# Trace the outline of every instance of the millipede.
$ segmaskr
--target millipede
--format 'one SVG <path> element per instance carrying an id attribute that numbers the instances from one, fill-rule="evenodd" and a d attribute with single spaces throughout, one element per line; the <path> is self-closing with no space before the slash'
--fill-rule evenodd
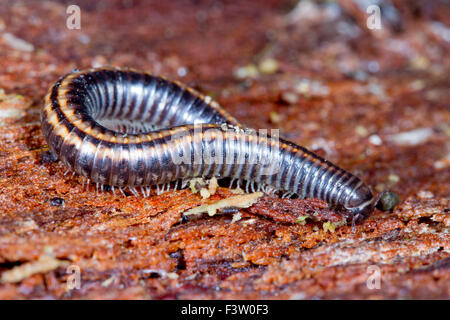
<path id="1" fill-rule="evenodd" d="M 375 199 L 368 186 L 357 177 L 302 147 L 286 140 L 247 128 L 209 97 L 176 81 L 170 81 L 162 77 L 131 69 L 117 68 L 104 68 L 72 72 L 62 77 L 49 89 L 41 116 L 42 130 L 51 151 L 70 169 L 101 187 L 109 186 L 114 193 L 116 188 L 123 192 L 126 188 L 137 195 L 139 187 L 144 196 L 148 196 L 152 187 L 156 186 L 159 191 L 169 189 L 171 183 L 184 185 L 191 179 L 199 177 L 207 179 L 214 177 L 218 179 L 227 178 L 238 183 L 246 183 L 246 188 L 267 190 L 271 189 L 286 195 L 302 198 L 317 198 L 325 201 L 333 208 L 340 209 L 341 214 L 352 219 L 353 223 L 362 221 L 374 211 Z"/>

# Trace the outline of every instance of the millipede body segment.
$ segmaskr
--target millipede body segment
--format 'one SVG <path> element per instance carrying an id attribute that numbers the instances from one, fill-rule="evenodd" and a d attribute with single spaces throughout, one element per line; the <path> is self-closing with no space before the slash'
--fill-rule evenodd
<path id="1" fill-rule="evenodd" d="M 312 197 L 322 199 L 334 207 L 345 209 L 343 214 L 357 221 L 363 220 L 373 211 L 374 198 L 370 190 L 360 179 L 300 146 L 280 138 L 246 128 L 211 99 L 177 82 L 129 69 L 91 69 L 69 74 L 59 79 L 50 89 L 46 97 L 46 104 L 41 116 L 42 130 L 50 148 L 64 163 L 77 173 L 101 185 L 132 188 L 166 184 L 175 181 L 186 181 L 195 177 L 237 179 L 304 197 Z"/>

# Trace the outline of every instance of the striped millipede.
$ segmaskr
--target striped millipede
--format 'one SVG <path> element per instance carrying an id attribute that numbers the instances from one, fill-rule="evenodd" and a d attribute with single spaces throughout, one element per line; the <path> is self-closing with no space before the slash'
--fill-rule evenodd
<path id="1" fill-rule="evenodd" d="M 93 69 L 73 72 L 60 78 L 50 89 L 45 99 L 46 103 L 41 116 L 43 134 L 51 150 L 72 170 L 98 184 L 133 190 L 154 185 L 164 185 L 174 181 L 185 181 L 197 177 L 209 178 L 213 177 L 243 180 L 259 186 L 266 186 L 302 197 L 312 197 L 322 199 L 335 208 L 344 209 L 342 215 L 352 218 L 353 222 L 364 220 L 373 210 L 375 200 L 370 190 L 360 179 L 300 146 L 288 141 L 247 129 L 211 99 L 177 82 L 130 69 L 117 69 Z M 218 161 L 220 155 L 232 161 Z M 204 161 L 212 157 L 213 161 Z"/>

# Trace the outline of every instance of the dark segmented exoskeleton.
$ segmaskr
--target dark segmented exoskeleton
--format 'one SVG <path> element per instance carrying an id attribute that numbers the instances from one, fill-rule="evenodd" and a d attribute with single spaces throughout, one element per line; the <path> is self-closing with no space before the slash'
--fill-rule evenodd
<path id="1" fill-rule="evenodd" d="M 247 129 L 211 99 L 180 83 L 169 81 L 164 78 L 129 69 L 92 69 L 84 71 L 77 71 L 60 78 L 50 89 L 46 97 L 46 104 L 41 117 L 44 136 L 51 149 L 69 168 L 101 186 L 107 185 L 120 188 L 127 187 L 137 195 L 136 187 L 163 186 L 174 181 L 186 181 L 195 177 L 212 177 L 245 180 L 254 188 L 254 184 L 283 191 L 290 195 L 296 194 L 300 197 L 312 197 L 321 199 L 336 207 L 342 208 L 354 222 L 365 218 L 373 211 L 374 198 L 369 188 L 357 177 L 302 147 L 288 141 Z M 142 193 L 148 196 L 148 187 Z M 223 156 L 223 162 L 217 155 Z M 216 161 L 206 161 L 212 158 Z"/>

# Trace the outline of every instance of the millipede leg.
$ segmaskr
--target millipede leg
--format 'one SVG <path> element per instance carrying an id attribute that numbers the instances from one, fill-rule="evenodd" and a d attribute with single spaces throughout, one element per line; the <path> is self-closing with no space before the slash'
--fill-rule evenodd
<path id="1" fill-rule="evenodd" d="M 134 196 L 138 197 L 139 195 L 139 194 L 135 188 L 136 187 L 129 187 L 129 190 L 132 192 Z"/>
<path id="2" fill-rule="evenodd" d="M 248 193 L 249 193 L 249 189 L 250 181 L 248 180 L 246 181 L 245 192 Z"/>

